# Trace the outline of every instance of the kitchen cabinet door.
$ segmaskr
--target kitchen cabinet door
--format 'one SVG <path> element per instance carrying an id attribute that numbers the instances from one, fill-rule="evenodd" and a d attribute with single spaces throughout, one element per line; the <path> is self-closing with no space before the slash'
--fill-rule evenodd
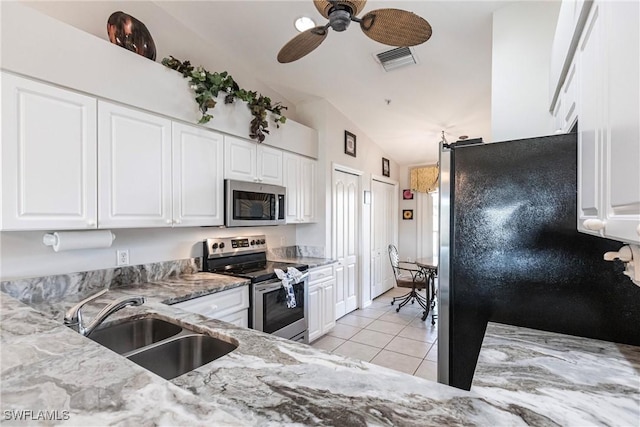
<path id="1" fill-rule="evenodd" d="M 228 136 L 225 139 L 224 170 L 224 178 L 252 182 L 257 182 L 274 185 L 283 185 L 283 181 L 282 160 L 283 156 L 282 151 L 274 148 L 258 144 L 252 141 L 245 140 L 234 137 Z"/>
<path id="2" fill-rule="evenodd" d="M 300 207 L 299 209 L 301 222 L 306 223 L 310 223 L 315 222 L 316 218 L 316 174 L 316 161 L 314 160 L 303 157 L 300 163 L 300 185 L 299 189 L 300 193 Z"/>
<path id="3" fill-rule="evenodd" d="M 173 204 L 172 209 L 174 226 L 205 226 L 220 225 L 224 224 L 223 207 L 224 200 L 223 173 L 224 162 L 223 155 L 223 135 L 215 132 L 174 122 L 172 126 L 172 170 Z"/>
<path id="4" fill-rule="evenodd" d="M 578 94 L 579 110 L 578 159 L 578 227 L 579 231 L 630 243 L 640 243 L 640 71 L 638 50 L 640 52 L 640 5 L 636 2 L 595 2 L 593 6 L 579 45 L 579 77 Z"/>
<path id="5" fill-rule="evenodd" d="M 172 225 L 171 188 L 171 123 L 168 119 L 106 102 L 98 101 L 98 149 L 99 227 L 164 227 Z"/>
<path id="6" fill-rule="evenodd" d="M 257 162 L 256 158 L 257 154 L 256 143 L 234 137 L 226 136 L 224 144 L 224 178 L 252 182 L 256 182 L 257 176 Z"/>
<path id="7" fill-rule="evenodd" d="M 594 4 L 587 22 L 578 47 L 579 75 L 579 121 L 578 144 L 578 230 L 590 234 L 601 235 L 601 231 L 604 226 L 602 206 L 602 185 L 603 145 L 606 137 L 604 116 L 605 98 L 605 67 L 601 66 L 606 60 L 606 53 L 603 48 L 603 26 L 601 16 L 602 4 Z"/>
<path id="8" fill-rule="evenodd" d="M 322 289 L 322 328 L 323 334 L 328 333 L 336 325 L 335 306 L 335 279 L 331 279 L 323 284 Z"/>
<path id="9" fill-rule="evenodd" d="M 283 186 L 283 171 L 282 167 L 283 157 L 283 153 L 281 150 L 259 144 L 256 144 L 256 148 L 257 152 L 256 156 L 257 162 L 257 181 L 266 184 Z"/>
<path id="10" fill-rule="evenodd" d="M 322 307 L 322 289 L 320 285 L 309 286 L 308 303 L 308 328 L 309 342 L 311 342 L 323 335 L 322 328 L 322 318 L 323 314 Z"/>
<path id="11" fill-rule="evenodd" d="M 640 243 L 640 58 L 640 3 L 635 2 L 624 2 L 606 3 L 602 6 L 607 11 L 604 15 L 607 31 L 604 48 L 608 56 L 599 66 L 607 68 L 607 90 L 608 98 L 605 104 L 607 108 L 608 135 L 605 131 L 603 157 L 604 163 L 602 180 L 604 200 L 603 210 L 605 225 L 603 233 L 605 237 L 629 243 Z"/>
<path id="12" fill-rule="evenodd" d="M 0 230 L 45 230 L 88 229 L 97 228 L 96 99 L 66 90 L 2 72 L 2 132 L 1 163 L 2 201 Z"/>
<path id="13" fill-rule="evenodd" d="M 284 153 L 283 158 L 283 180 L 284 184 L 287 189 L 286 216 L 287 223 L 310 223 L 316 220 L 315 212 L 316 208 L 316 161 L 308 158 L 290 153 Z"/>

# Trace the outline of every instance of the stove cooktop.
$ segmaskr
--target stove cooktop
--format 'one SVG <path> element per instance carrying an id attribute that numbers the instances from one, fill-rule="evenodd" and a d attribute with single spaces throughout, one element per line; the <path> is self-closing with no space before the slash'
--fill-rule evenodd
<path id="1" fill-rule="evenodd" d="M 246 264 L 239 266 L 226 266 L 223 268 L 210 270 L 210 272 L 235 276 L 251 280 L 252 284 L 278 278 L 273 269 L 280 269 L 286 272 L 288 267 L 293 267 L 302 272 L 306 271 L 308 269 L 308 265 L 303 264 L 269 261 L 252 264 Z"/>

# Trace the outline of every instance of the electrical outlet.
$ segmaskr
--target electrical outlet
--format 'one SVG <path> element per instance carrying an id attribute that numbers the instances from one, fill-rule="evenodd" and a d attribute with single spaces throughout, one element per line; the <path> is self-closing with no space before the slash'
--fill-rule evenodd
<path id="1" fill-rule="evenodd" d="M 129 251 L 127 250 L 117 250 L 117 266 L 124 266 L 129 265 Z"/>

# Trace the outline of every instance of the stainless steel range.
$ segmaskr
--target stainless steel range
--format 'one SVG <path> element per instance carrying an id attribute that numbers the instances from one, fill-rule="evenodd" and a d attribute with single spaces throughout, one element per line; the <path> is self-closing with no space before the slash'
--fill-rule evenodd
<path id="1" fill-rule="evenodd" d="M 286 272 L 288 267 L 294 267 L 301 271 L 306 271 L 309 266 L 302 264 L 267 261 L 266 253 L 267 248 L 265 235 L 248 236 L 227 238 L 213 238 L 205 240 L 203 252 L 205 261 L 203 267 L 205 271 L 245 278 L 251 280 L 251 315 L 249 320 L 251 328 L 293 340 L 308 343 L 307 316 L 308 280 L 304 279 L 293 286 L 296 304 L 291 309 L 287 304 L 287 293 L 273 270 L 280 269 Z"/>

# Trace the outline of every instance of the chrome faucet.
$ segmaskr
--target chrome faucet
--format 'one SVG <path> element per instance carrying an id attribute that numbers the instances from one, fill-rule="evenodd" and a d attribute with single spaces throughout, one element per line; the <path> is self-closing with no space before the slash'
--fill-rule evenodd
<path id="1" fill-rule="evenodd" d="M 64 317 L 64 324 L 69 327 L 75 330 L 83 336 L 87 336 L 93 332 L 107 317 L 125 307 L 130 306 L 139 306 L 145 302 L 145 298 L 140 296 L 128 297 L 124 297 L 112 302 L 103 308 L 86 327 L 83 322 L 82 309 L 84 305 L 96 299 L 106 293 L 109 290 L 105 289 L 83 300 L 68 310 Z"/>

